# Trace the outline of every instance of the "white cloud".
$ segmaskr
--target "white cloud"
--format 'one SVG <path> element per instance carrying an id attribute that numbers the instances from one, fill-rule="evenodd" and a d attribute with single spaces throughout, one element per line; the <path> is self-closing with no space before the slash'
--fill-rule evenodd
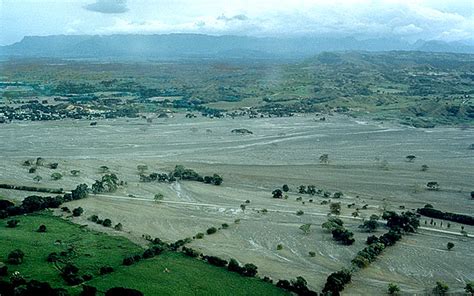
<path id="1" fill-rule="evenodd" d="M 124 13 L 128 11 L 127 4 L 127 0 L 96 0 L 96 2 L 84 6 L 84 9 L 91 11 L 108 14 L 115 14 Z"/>

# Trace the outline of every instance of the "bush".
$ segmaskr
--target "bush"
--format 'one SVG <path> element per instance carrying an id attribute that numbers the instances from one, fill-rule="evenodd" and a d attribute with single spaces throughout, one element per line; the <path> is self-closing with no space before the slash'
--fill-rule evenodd
<path id="1" fill-rule="evenodd" d="M 300 216 L 304 214 L 304 211 L 300 210 L 299 209 L 296 213 L 296 215 Z"/>
<path id="2" fill-rule="evenodd" d="M 100 268 L 99 273 L 101 275 L 103 275 L 111 273 L 114 271 L 113 267 L 109 266 L 104 266 Z"/>
<path id="3" fill-rule="evenodd" d="M 247 277 L 252 277 L 256 276 L 257 272 L 257 266 L 251 263 L 248 263 L 244 265 L 243 270 L 241 274 Z"/>
<path id="4" fill-rule="evenodd" d="M 122 264 L 128 266 L 129 266 L 135 263 L 135 260 L 133 256 L 129 256 L 125 258 L 124 257 Z"/>
<path id="5" fill-rule="evenodd" d="M 218 257 L 214 256 L 204 256 L 203 259 L 205 259 L 209 264 L 220 267 L 223 267 L 227 265 L 227 261 Z"/>
<path id="6" fill-rule="evenodd" d="M 55 252 L 50 253 L 47 257 L 47 262 L 56 262 L 59 258 L 58 254 Z"/>
<path id="7" fill-rule="evenodd" d="M 63 207 L 60 209 L 64 212 L 70 213 L 71 212 L 69 208 L 67 207 Z"/>
<path id="8" fill-rule="evenodd" d="M 74 217 L 76 217 L 81 216 L 84 211 L 83 211 L 82 207 L 78 207 L 78 208 L 73 209 L 72 213 Z"/>
<path id="9" fill-rule="evenodd" d="M 98 221 L 99 217 L 97 215 L 93 215 L 89 217 L 89 220 L 96 223 Z"/>
<path id="10" fill-rule="evenodd" d="M 204 233 L 199 233 L 198 234 L 197 233 L 195 237 L 196 239 L 200 239 L 204 238 Z"/>
<path id="11" fill-rule="evenodd" d="M 143 296 L 144 294 L 138 290 L 125 288 L 119 287 L 115 287 L 106 291 L 105 296 Z"/>
<path id="12" fill-rule="evenodd" d="M 447 245 L 447 249 L 450 250 L 455 246 L 454 243 L 450 242 L 448 242 Z"/>
<path id="13" fill-rule="evenodd" d="M 45 225 L 40 225 L 37 231 L 38 232 L 42 233 L 47 231 L 45 230 L 47 229 Z"/>
<path id="14" fill-rule="evenodd" d="M 390 283 L 388 285 L 388 294 L 393 295 L 398 294 L 396 293 L 400 292 L 400 289 L 396 284 Z"/>
<path id="15" fill-rule="evenodd" d="M 230 226 L 226 223 L 223 223 L 222 226 L 223 229 L 226 229 Z"/>
<path id="16" fill-rule="evenodd" d="M 447 291 L 448 293 L 449 288 L 445 283 L 438 281 L 436 284 L 435 288 L 433 290 L 433 294 L 436 295 L 446 295 Z"/>
<path id="17" fill-rule="evenodd" d="M 345 285 L 351 281 L 351 275 L 350 271 L 346 270 L 343 269 L 343 270 L 336 272 L 333 273 L 328 276 L 327 280 L 323 289 L 323 293 L 332 293 L 329 295 L 340 295 L 340 293 L 344 288 Z"/>
<path id="18" fill-rule="evenodd" d="M 153 249 L 148 249 L 144 251 L 143 256 L 144 259 L 148 259 L 154 257 L 155 255 L 155 253 Z"/>
<path id="19" fill-rule="evenodd" d="M 123 227 L 121 223 L 119 223 L 115 225 L 114 228 L 114 229 L 118 231 L 122 231 Z"/>
<path id="20" fill-rule="evenodd" d="M 63 177 L 61 173 L 55 172 L 56 173 L 51 174 L 51 179 L 54 180 L 59 180 Z"/>
<path id="21" fill-rule="evenodd" d="M 22 263 L 23 262 L 24 254 L 25 256 L 24 252 L 19 249 L 17 249 L 13 251 L 8 255 L 8 259 L 7 261 L 8 263 L 17 265 Z"/>
<path id="22" fill-rule="evenodd" d="M 12 220 L 7 221 L 7 227 L 11 228 L 15 228 L 19 223 L 20 221 L 16 219 L 12 219 Z"/>
<path id="23" fill-rule="evenodd" d="M 316 255 L 317 254 L 313 251 L 309 251 L 309 256 L 311 257 L 315 257 Z"/>
<path id="24" fill-rule="evenodd" d="M 195 258 L 200 256 L 202 254 L 197 251 L 191 248 L 188 248 L 183 246 L 182 250 L 184 254 L 190 257 L 191 257 Z"/>
<path id="25" fill-rule="evenodd" d="M 213 234 L 217 232 L 217 229 L 214 227 L 212 227 L 208 229 L 207 228 L 206 233 L 209 235 Z"/>
<path id="26" fill-rule="evenodd" d="M 277 246 L 277 250 L 282 250 L 283 249 L 283 245 L 282 244 L 278 244 Z"/>
<path id="27" fill-rule="evenodd" d="M 242 268 L 238 262 L 235 259 L 231 258 L 228 264 L 228 270 L 232 272 L 242 273 Z"/>

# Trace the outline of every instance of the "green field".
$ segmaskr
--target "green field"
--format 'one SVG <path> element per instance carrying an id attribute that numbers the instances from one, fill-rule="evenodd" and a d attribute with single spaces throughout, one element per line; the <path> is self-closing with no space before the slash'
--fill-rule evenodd
<path id="1" fill-rule="evenodd" d="M 85 284 L 95 286 L 101 291 L 118 286 L 139 289 L 147 295 L 177 295 L 179 288 L 179 295 L 247 295 L 251 294 L 266 295 L 285 295 L 283 291 L 271 285 L 254 278 L 245 278 L 239 275 L 177 253 L 166 253 L 153 259 L 143 260 L 132 266 L 128 267 L 121 265 L 122 259 L 128 255 L 141 253 L 143 249 L 122 237 L 116 237 L 92 231 L 47 213 L 42 213 L 16 217 L 20 222 L 16 228 L 6 228 L 6 220 L 1 221 L 0 234 L 2 245 L 0 249 L 0 261 L 6 261 L 9 252 L 15 249 L 20 249 L 25 253 L 24 262 L 19 265 L 8 264 L 10 274 L 17 270 L 27 281 L 32 279 L 49 282 L 53 287 L 67 287 L 55 265 L 46 261 L 48 254 L 52 252 L 60 252 L 72 248 L 74 252 L 67 258 L 79 268 L 81 275 L 88 273 L 92 275 L 93 279 Z M 111 266 L 116 270 L 111 274 L 104 276 L 99 276 L 99 268 L 106 265 Z M 68 290 L 74 295 L 81 291 L 81 287 L 69 287 Z M 41 233 L 36 231 L 41 223 L 47 226 L 47 232 Z M 168 267 L 169 273 L 163 271 Z"/>

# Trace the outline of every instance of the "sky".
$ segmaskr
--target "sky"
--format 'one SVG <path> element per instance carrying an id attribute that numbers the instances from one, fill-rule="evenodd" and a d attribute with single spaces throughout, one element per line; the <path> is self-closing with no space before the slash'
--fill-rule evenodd
<path id="1" fill-rule="evenodd" d="M 418 40 L 467 41 L 474 44 L 474 0 L 283 0 L 126 0 L 0 0 L 0 46 L 19 42 L 25 36 L 37 36 L 65 34 L 96 34 L 100 35 L 117 34 L 128 34 L 199 33 L 217 35 L 242 35 L 262 37 L 322 36 L 351 36 L 359 39 L 376 38 L 397 38 L 412 42 Z"/>

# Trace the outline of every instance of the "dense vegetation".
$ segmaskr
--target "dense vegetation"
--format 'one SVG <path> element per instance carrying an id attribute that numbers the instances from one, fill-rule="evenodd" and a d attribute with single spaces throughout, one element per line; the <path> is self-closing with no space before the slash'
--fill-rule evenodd
<path id="1" fill-rule="evenodd" d="M 466 215 L 447 212 L 444 212 L 433 208 L 428 206 L 428 207 L 424 206 L 426 207 L 417 209 L 417 213 L 432 218 L 442 219 L 459 223 L 469 225 L 474 225 L 474 217 Z"/>
<path id="2" fill-rule="evenodd" d="M 407 52 L 365 53 L 361 52 L 323 53 L 314 58 L 296 63 L 282 64 L 264 61 L 258 63 L 232 62 L 206 62 L 194 63 L 178 62 L 170 64 L 155 63 L 135 64 L 68 62 L 53 64 L 37 60 L 3 62 L 2 67 L 8 89 L 1 92 L 4 104 L 0 109 L 5 115 L 2 121 L 15 120 L 52 120 L 64 118 L 91 118 L 138 117 L 140 112 L 162 112 L 169 109 L 195 111 L 211 117 L 233 116 L 289 116 L 295 113 L 324 113 L 338 112 L 357 116 L 366 112 L 373 113 L 376 119 L 394 119 L 403 123 L 419 127 L 431 127 L 437 124 L 471 124 L 474 117 L 473 86 L 474 59 L 472 55 L 462 54 Z M 37 95 L 47 99 L 37 100 Z M 18 106 L 10 103 L 24 102 Z M 87 103 L 88 108 L 82 108 Z"/>

